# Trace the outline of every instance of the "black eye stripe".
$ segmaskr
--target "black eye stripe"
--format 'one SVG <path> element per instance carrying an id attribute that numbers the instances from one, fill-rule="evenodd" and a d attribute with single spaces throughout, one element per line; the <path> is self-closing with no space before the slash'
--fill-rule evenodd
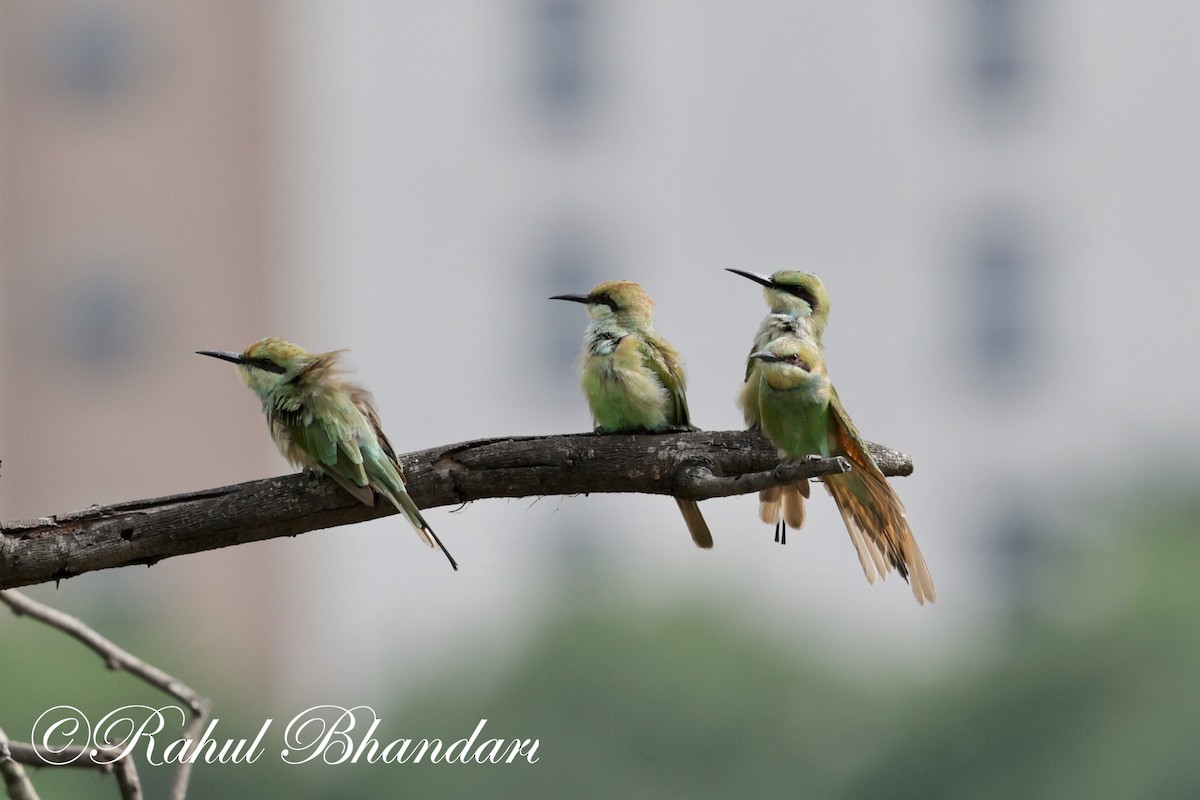
<path id="1" fill-rule="evenodd" d="M 785 288 L 788 293 L 804 301 L 815 311 L 817 308 L 817 304 L 814 295 L 802 286 L 794 286 Z"/>
<path id="2" fill-rule="evenodd" d="M 251 358 L 246 361 L 247 364 L 261 370 L 278 374 L 286 372 L 285 368 L 266 358 Z"/>
<path id="3" fill-rule="evenodd" d="M 610 295 L 606 292 L 599 295 L 595 296 L 594 301 L 606 305 L 614 312 L 618 310 L 616 304 Z"/>

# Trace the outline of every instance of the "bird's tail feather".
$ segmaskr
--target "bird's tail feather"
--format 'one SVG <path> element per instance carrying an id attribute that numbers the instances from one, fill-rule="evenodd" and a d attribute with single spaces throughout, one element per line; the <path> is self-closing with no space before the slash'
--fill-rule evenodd
<path id="1" fill-rule="evenodd" d="M 937 599 L 929 571 L 909 526 L 903 506 L 883 476 L 856 463 L 850 472 L 826 477 L 825 482 L 838 507 L 854 544 L 868 581 L 873 583 L 876 575 L 885 576 L 894 567 L 909 583 L 915 598 L 920 604 Z"/>
<path id="2" fill-rule="evenodd" d="M 429 525 L 412 499 L 406 491 L 402 491 L 394 493 L 389 493 L 389 498 L 393 503 L 405 516 L 421 538 L 429 547 L 441 550 L 448 560 L 454 570 L 458 569 L 457 563 Z"/>
<path id="3" fill-rule="evenodd" d="M 799 529 L 803 526 L 805 519 L 804 499 L 810 495 L 807 479 L 789 485 L 772 487 L 759 491 L 759 510 L 760 519 L 767 524 L 776 525 L 782 520 L 788 527 Z"/>
<path id="4" fill-rule="evenodd" d="M 782 488 L 782 508 L 784 522 L 793 529 L 799 529 L 803 526 L 805 519 L 805 512 L 804 499 L 809 496 L 809 488 L 807 479 L 803 479 Z"/>
<path id="5" fill-rule="evenodd" d="M 834 391 L 830 401 L 834 450 L 848 459 L 853 467 L 849 473 L 827 476 L 824 480 L 842 515 L 863 565 L 869 582 L 873 579 L 871 567 L 884 576 L 893 565 L 908 582 L 918 603 L 935 602 L 936 595 L 931 577 L 908 523 L 904 506 L 866 449 L 864 443 Z"/>
<path id="6" fill-rule="evenodd" d="M 694 542 L 699 548 L 710 549 L 713 545 L 713 539 L 707 524 L 701 513 L 697 501 L 675 498 Z"/>
<path id="7" fill-rule="evenodd" d="M 780 522 L 782 506 L 782 486 L 774 486 L 759 491 L 759 515 L 762 522 L 773 525 Z"/>

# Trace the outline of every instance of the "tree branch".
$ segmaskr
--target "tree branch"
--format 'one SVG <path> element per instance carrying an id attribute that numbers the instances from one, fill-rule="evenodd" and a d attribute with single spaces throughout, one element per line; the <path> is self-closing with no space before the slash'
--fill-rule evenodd
<path id="1" fill-rule="evenodd" d="M 0 729 L 0 776 L 3 780 L 7 795 L 14 800 L 39 800 L 39 796 L 30 781 L 18 759 L 14 757 L 10 743 L 3 729 Z"/>
<path id="2" fill-rule="evenodd" d="M 184 683 L 130 653 L 95 631 L 79 619 L 35 600 L 15 590 L 0 591 L 0 600 L 19 616 L 27 616 L 63 632 L 76 639 L 102 657 L 108 669 L 125 671 L 186 704 L 191 713 L 191 720 L 183 736 L 193 743 L 184 749 L 185 754 L 192 749 L 207 719 L 211 704 Z M 104 772 L 113 771 L 123 798 L 127 800 L 140 800 L 142 793 L 139 779 L 132 757 L 128 756 L 114 763 L 98 763 L 86 753 L 92 748 L 82 748 L 70 765 L 95 767 Z M 13 759 L 34 766 L 58 765 L 51 762 L 63 762 L 65 750 L 51 758 L 43 758 L 37 754 L 34 746 L 9 742 Z M 170 793 L 171 800 L 184 800 L 192 764 L 184 758 L 177 766 Z M 97 749 L 104 749 L 104 744 L 94 745 Z"/>
<path id="3" fill-rule="evenodd" d="M 460 504 L 481 499 L 616 492 L 664 494 L 695 500 L 745 493 L 796 480 L 844 471 L 846 464 L 834 458 L 780 468 L 775 450 L 759 433 L 748 430 L 659 434 L 579 434 L 536 437 L 506 437 L 453 444 L 400 456 L 412 497 L 421 508 Z M 69 578 L 88 571 L 140 564 L 150 565 L 165 558 L 364 521 L 396 513 L 386 501 L 365 507 L 333 482 L 297 474 L 167 497 L 128 502 L 38 519 L 0 524 L 0 589 Z M 870 443 L 869 448 L 886 475 L 909 475 L 913 468 L 910 456 Z"/>
<path id="4" fill-rule="evenodd" d="M 121 749 L 120 745 L 68 746 L 54 752 L 52 762 L 48 762 L 44 756 L 39 754 L 35 746 L 29 743 L 0 740 L 0 773 L 4 768 L 2 752 L 7 746 L 14 766 L 20 771 L 22 765 L 40 768 L 71 768 L 95 770 L 103 775 L 112 774 L 117 784 L 122 800 L 143 800 L 143 794 L 134 758 L 130 755 L 117 759 Z M 34 793 L 21 795 L 10 793 L 10 797 L 29 797 L 37 800 L 37 795 L 31 784 L 22 791 Z M 92 754 L 111 756 L 114 760 L 97 762 Z M 22 770 L 20 776 L 28 781 Z"/>

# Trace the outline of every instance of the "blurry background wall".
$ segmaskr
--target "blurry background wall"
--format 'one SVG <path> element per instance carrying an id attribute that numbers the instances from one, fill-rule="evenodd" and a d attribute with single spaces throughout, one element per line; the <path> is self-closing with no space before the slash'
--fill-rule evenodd
<path id="1" fill-rule="evenodd" d="M 253 696 L 249 716 L 282 716 L 316 703 L 416 704 L 454 675 L 497 686 L 575 606 L 624 619 L 694 608 L 708 652 L 726 652 L 744 635 L 855 681 L 952 682 L 1011 651 L 1014 626 L 1116 624 L 1154 578 L 1127 567 L 1154 514 L 1192 497 L 1198 471 L 1197 372 L 1184 357 L 1197 342 L 1200 177 L 1199 8 L 1167 0 L 1136 6 L 994 0 L 848 4 L 511 0 L 507 2 L 175 2 L 60 0 L 0 6 L 0 514 L 13 519 L 283 473 L 253 400 L 231 369 L 191 354 L 198 348 L 239 349 L 263 335 L 283 335 L 315 350 L 348 347 L 395 443 L 404 451 L 483 436 L 587 430 L 591 423 L 572 367 L 585 321 L 580 309 L 544 299 L 613 278 L 638 279 L 656 300 L 656 325 L 688 358 L 692 415 L 704 428 L 740 427 L 733 400 L 763 304 L 757 288 L 723 268 L 814 270 L 833 293 L 826 353 L 841 395 L 866 436 L 914 454 L 917 473 L 896 482 L 940 592 L 937 606 L 918 609 L 899 580 L 866 587 L 832 502 L 818 490 L 807 527 L 780 550 L 746 496 L 704 503 L 718 545 L 710 554 L 693 549 L 670 501 L 641 495 L 485 502 L 429 516 L 464 568 L 453 575 L 395 519 L 78 578 L 36 595 L 120 632 L 221 701 Z M 1087 576 L 1049 593 L 1073 569 Z M 586 659 L 586 639 L 565 650 Z"/>

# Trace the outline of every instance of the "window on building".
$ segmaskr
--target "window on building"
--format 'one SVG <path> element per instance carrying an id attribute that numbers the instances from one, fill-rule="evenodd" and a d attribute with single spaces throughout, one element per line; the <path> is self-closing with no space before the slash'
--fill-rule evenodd
<path id="1" fill-rule="evenodd" d="M 100 269 L 77 275 L 61 289 L 60 302 L 63 343 L 70 356 L 83 365 L 95 368 L 103 368 L 128 362 L 138 350 L 140 339 L 145 333 L 145 299 L 137 286 L 107 270 Z"/>
<path id="2" fill-rule="evenodd" d="M 585 121 L 595 97 L 597 88 L 597 19 L 599 13 L 591 0 L 531 0 L 529 16 L 530 34 L 530 84 L 536 108 L 551 126 L 572 128 Z"/>
<path id="3" fill-rule="evenodd" d="M 1006 113 L 1023 106 L 1037 77 L 1034 73 L 1035 41 L 1038 32 L 1037 5 L 1026 0 L 966 0 L 960 19 L 962 55 L 968 96 L 981 111 L 989 114 Z M 1003 115 L 997 119 L 1009 119 Z"/>
<path id="4" fill-rule="evenodd" d="M 1035 286 L 1037 271 L 1035 249 L 1029 229 L 1008 209 L 993 209 L 985 214 L 971 234 L 965 258 L 969 301 L 966 305 L 969 347 L 974 360 L 986 377 L 999 381 L 1009 380 L 1029 371 L 1035 356 L 1035 343 L 1039 334 L 1040 306 Z"/>
<path id="5" fill-rule="evenodd" d="M 118 8 L 109 3 L 94 3 L 75 7 L 61 16 L 50 29 L 47 53 L 48 65 L 55 85 L 73 97 L 91 103 L 99 103 L 111 100 L 132 86 L 143 71 L 144 46 L 135 23 Z"/>

